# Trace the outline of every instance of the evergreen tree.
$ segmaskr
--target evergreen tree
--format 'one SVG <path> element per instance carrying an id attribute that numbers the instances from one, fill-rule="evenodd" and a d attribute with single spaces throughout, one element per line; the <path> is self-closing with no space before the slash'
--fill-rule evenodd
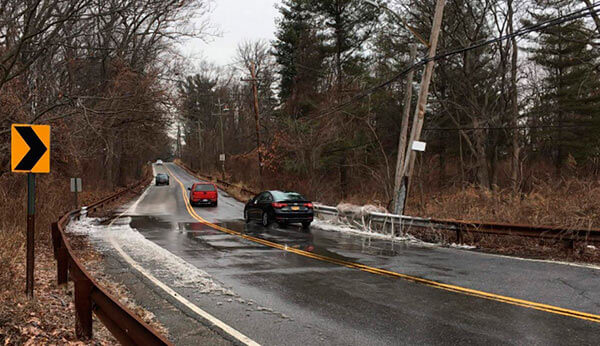
<path id="1" fill-rule="evenodd" d="M 598 52 L 591 48 L 592 33 L 586 28 L 582 19 L 545 29 L 537 38 L 538 46 L 529 50 L 532 54 L 531 60 L 540 65 L 546 72 L 543 82 L 543 92 L 537 105 L 530 114 L 537 124 L 558 127 L 538 131 L 536 137 L 543 138 L 547 141 L 544 146 L 545 151 L 551 154 L 558 172 L 570 156 L 580 163 L 596 153 L 600 144 L 597 134 L 600 129 L 600 84 L 598 73 L 594 68 L 599 60 Z M 539 22 L 550 18 L 546 11 L 539 14 L 533 14 L 534 21 Z M 553 5 L 560 16 L 560 1 Z"/>
<path id="2" fill-rule="evenodd" d="M 311 0 L 312 7 L 317 15 L 322 27 L 326 48 L 331 61 L 331 68 L 335 74 L 337 93 L 341 92 L 353 82 L 355 82 L 355 78 L 345 78 L 349 77 L 355 77 L 365 72 L 367 60 L 365 54 L 367 50 L 366 44 L 371 38 L 379 16 L 379 11 L 362 0 Z"/>
<path id="3" fill-rule="evenodd" d="M 273 53 L 279 66 L 278 72 L 280 76 L 280 89 L 279 96 L 289 114 L 295 117 L 306 115 L 317 107 L 315 99 L 319 90 L 320 80 L 323 74 L 324 49 L 315 22 L 315 13 L 311 10 L 310 1 L 304 0 L 285 0 L 279 8 L 282 18 L 277 24 L 276 39 L 273 43 Z"/>

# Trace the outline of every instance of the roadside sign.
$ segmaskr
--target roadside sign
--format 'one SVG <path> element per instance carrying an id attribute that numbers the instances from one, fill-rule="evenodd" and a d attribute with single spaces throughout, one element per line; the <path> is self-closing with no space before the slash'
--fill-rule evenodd
<path id="1" fill-rule="evenodd" d="M 219 159 L 221 161 L 225 161 L 225 154 L 220 154 Z"/>
<path id="2" fill-rule="evenodd" d="M 50 125 L 11 124 L 11 171 L 18 173 L 27 173 L 27 220 L 26 243 L 26 287 L 25 291 L 28 297 L 33 298 L 34 284 L 34 278 L 35 254 L 34 256 L 35 243 L 35 173 L 50 173 Z"/>
<path id="3" fill-rule="evenodd" d="M 413 141 L 412 144 L 412 150 L 417 151 L 419 151 L 424 152 L 426 147 L 426 142 L 417 141 Z"/>
<path id="4" fill-rule="evenodd" d="M 23 173 L 50 173 L 50 126 L 44 125 L 12 124 L 11 129 L 11 168 L 12 172 Z"/>
<path id="5" fill-rule="evenodd" d="M 82 183 L 81 178 L 71 178 L 70 181 L 71 192 L 75 193 L 74 194 L 74 201 L 75 209 L 78 209 L 78 192 L 82 192 Z"/>
<path id="6" fill-rule="evenodd" d="M 70 183 L 71 181 L 71 192 L 82 192 L 82 182 L 81 178 L 71 178 Z"/>

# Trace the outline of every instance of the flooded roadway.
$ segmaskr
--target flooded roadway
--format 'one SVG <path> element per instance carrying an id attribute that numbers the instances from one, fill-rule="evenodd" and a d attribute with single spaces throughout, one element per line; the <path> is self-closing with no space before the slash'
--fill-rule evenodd
<path id="1" fill-rule="evenodd" d="M 188 212 L 179 181 L 187 187 L 197 180 L 176 165 L 165 164 L 154 169 L 171 175 L 170 186 L 151 186 L 127 215 L 130 227 L 141 233 L 143 237 L 193 266 L 205 271 L 217 282 L 236 294 L 234 298 L 198 292 L 197 288 L 173 285 L 168 270 L 161 269 L 161 281 L 195 304 L 259 343 L 269 345 L 295 345 L 318 344 L 355 345 L 491 343 L 528 344 L 595 344 L 600 331 L 599 323 L 449 291 L 405 280 L 362 271 L 281 250 L 225 233 L 197 220 Z M 321 230 L 314 226 L 308 233 L 293 225 L 282 229 L 275 225 L 265 228 L 255 223 L 246 224 L 242 219 L 243 205 L 220 190 L 219 207 L 195 207 L 194 212 L 207 221 L 237 232 L 329 258 L 380 268 L 435 281 L 595 314 L 600 313 L 600 270 L 559 264 L 513 259 L 454 249 L 420 246 Z M 170 319 L 162 322 L 168 326 L 178 321 Z M 138 264 L 151 267 L 158 264 L 149 262 Z M 160 321 L 162 311 L 154 311 Z M 136 289 L 147 290 L 151 285 Z"/>

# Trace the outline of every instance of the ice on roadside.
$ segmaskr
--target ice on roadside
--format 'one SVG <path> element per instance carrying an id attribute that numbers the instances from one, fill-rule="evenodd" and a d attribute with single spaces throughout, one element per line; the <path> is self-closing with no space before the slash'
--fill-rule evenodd
<path id="1" fill-rule="evenodd" d="M 339 232 L 348 234 L 352 234 L 360 236 L 365 236 L 373 238 L 382 239 L 391 239 L 401 241 L 418 241 L 417 239 L 409 235 L 403 236 L 391 236 L 391 234 L 386 234 L 374 232 L 368 230 L 364 230 L 333 220 L 328 220 L 328 221 L 315 218 L 311 225 L 322 230 Z"/>
<path id="2" fill-rule="evenodd" d="M 74 220 L 67 225 L 67 233 L 78 235 L 88 235 L 99 247 L 112 248 L 111 241 L 117 244 L 131 257 L 143 267 L 157 277 L 169 277 L 169 286 L 197 289 L 199 293 L 218 293 L 230 296 L 235 296 L 234 292 L 215 282 L 208 273 L 192 265 L 146 238 L 136 230 L 130 227 L 130 217 L 125 217 L 120 219 L 110 227 L 100 224 L 101 220 L 97 218 L 86 218 Z"/>
<path id="3" fill-rule="evenodd" d="M 372 230 L 363 223 L 358 223 L 355 221 L 344 218 L 340 218 L 328 220 L 324 220 L 315 218 L 312 224 L 315 227 L 327 231 L 331 231 L 371 238 L 396 241 L 401 242 L 408 242 L 412 244 L 423 246 L 440 246 L 461 249 L 474 249 L 477 247 L 472 245 L 450 243 L 452 244 L 435 243 L 431 243 L 423 241 L 409 234 L 399 236 L 391 233 L 382 233 Z M 358 212 L 362 213 L 367 212 L 381 212 L 373 209 L 378 207 L 368 205 L 363 207 L 349 204 L 341 204 L 337 206 L 338 210 L 343 210 L 346 212 Z"/>

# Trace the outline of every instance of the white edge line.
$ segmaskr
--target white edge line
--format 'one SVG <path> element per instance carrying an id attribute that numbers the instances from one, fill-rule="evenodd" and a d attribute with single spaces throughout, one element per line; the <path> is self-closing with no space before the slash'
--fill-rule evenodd
<path id="1" fill-rule="evenodd" d="M 461 251 L 465 251 L 482 256 L 505 258 L 519 261 L 545 263 L 549 264 L 569 266 L 587 269 L 600 270 L 600 266 L 596 265 L 576 262 L 570 262 L 554 260 L 528 258 L 478 251 L 472 251 L 475 249 L 467 249 L 459 247 L 447 246 L 435 243 L 431 243 L 419 240 L 416 246 L 420 246 L 443 249 Z M 340 225 L 350 229 L 344 231 L 331 228 L 324 229 L 318 225 L 312 225 L 316 228 L 318 228 L 324 231 L 335 232 L 346 234 L 350 236 L 365 238 L 375 238 L 383 240 L 389 240 L 403 242 L 407 241 L 401 237 L 390 238 L 390 236 L 386 234 L 376 232 L 374 233 L 369 233 L 365 231 L 353 229 L 349 226 L 345 225 Z M 319 219 L 319 220 L 327 224 L 327 220 Z"/>
<path id="2" fill-rule="evenodd" d="M 126 261 L 154 284 L 162 289 L 171 296 L 194 312 L 214 325 L 232 337 L 246 345 L 253 346 L 261 346 L 259 344 L 227 324 L 195 305 L 162 282 L 156 278 L 137 263 L 119 246 L 109 234 L 108 240 L 112 245 Z M 149 190 L 149 188 L 147 188 L 134 204 L 114 219 L 111 222 L 108 226 L 109 230 L 116 221 L 131 210 L 137 208 L 137 206 Z"/>

